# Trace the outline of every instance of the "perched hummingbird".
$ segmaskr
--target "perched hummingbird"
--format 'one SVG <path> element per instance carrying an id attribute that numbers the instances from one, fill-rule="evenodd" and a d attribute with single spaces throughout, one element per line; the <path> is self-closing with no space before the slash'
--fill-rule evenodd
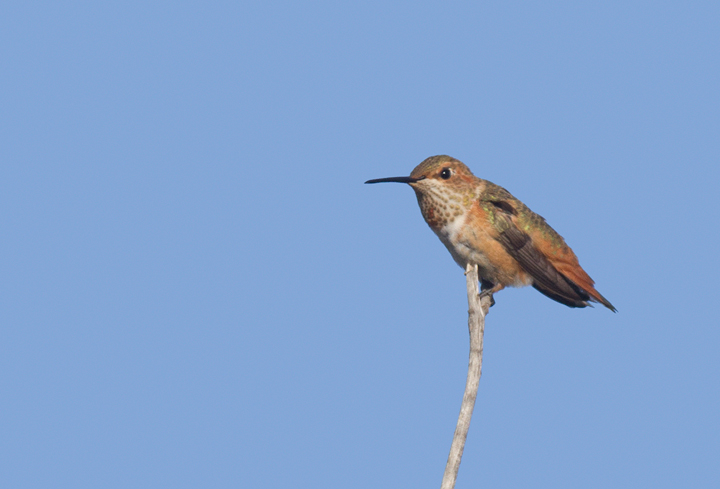
<path id="1" fill-rule="evenodd" d="M 458 160 L 445 154 L 428 158 L 415 168 L 409 177 L 394 177 L 369 180 L 365 183 L 397 182 L 409 184 L 415 192 L 424 219 L 447 248 L 456 262 L 464 269 L 467 264 L 477 264 L 483 295 L 491 295 L 509 286 L 520 287 L 530 285 L 548 297 L 570 307 L 586 307 L 591 302 L 600 303 L 614 312 L 616 308 L 594 288 L 594 282 L 579 264 L 577 257 L 561 236 L 546 223 L 545 219 L 536 214 L 502 187 L 474 176 L 467 166 Z"/>

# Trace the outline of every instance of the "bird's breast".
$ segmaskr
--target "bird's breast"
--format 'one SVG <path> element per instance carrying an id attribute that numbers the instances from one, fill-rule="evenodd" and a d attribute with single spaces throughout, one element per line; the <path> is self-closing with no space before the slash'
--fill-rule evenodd
<path id="1" fill-rule="evenodd" d="M 468 212 L 447 221 L 442 225 L 432 228 L 451 254 L 456 263 L 463 269 L 470 263 L 478 266 L 480 277 L 491 282 L 508 286 L 522 286 L 530 284 L 529 278 L 517 262 L 508 254 L 499 241 L 494 238 L 492 229 L 484 219 L 476 213 Z"/>
<path id="2" fill-rule="evenodd" d="M 491 265 L 480 247 L 477 246 L 477 231 L 473 230 L 468 221 L 468 214 L 463 214 L 437 227 L 432 227 L 441 241 L 447 248 L 458 265 L 464 268 L 468 263 L 477 264 L 482 268 L 489 268 Z"/>

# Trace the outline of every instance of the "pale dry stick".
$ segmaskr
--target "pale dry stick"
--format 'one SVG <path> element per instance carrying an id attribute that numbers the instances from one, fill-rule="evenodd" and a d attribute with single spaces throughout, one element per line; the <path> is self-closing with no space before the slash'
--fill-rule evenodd
<path id="1" fill-rule="evenodd" d="M 454 489 L 468 431 L 477 395 L 479 383 L 482 371 L 482 363 L 484 328 L 484 320 L 491 303 L 491 296 L 479 297 L 478 276 L 477 266 L 467 264 L 465 273 L 467 284 L 467 290 L 469 309 L 468 325 L 470 336 L 470 349 L 467 381 L 459 416 L 442 482 L 441 489 Z"/>

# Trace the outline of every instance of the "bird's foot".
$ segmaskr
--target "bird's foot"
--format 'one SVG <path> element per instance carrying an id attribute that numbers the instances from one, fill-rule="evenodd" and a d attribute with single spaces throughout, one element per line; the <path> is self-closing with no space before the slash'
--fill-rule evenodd
<path id="1" fill-rule="evenodd" d="M 479 295 L 479 299 L 482 300 L 483 297 L 489 296 L 490 300 L 490 307 L 495 306 L 495 302 L 493 294 L 504 288 L 501 284 L 493 284 L 493 283 L 484 279 L 481 279 L 481 291 Z"/>
<path id="2" fill-rule="evenodd" d="M 484 297 L 489 296 L 490 300 L 490 307 L 491 307 L 496 304 L 494 298 L 493 293 L 495 292 L 491 289 L 486 289 L 484 290 L 478 294 L 478 297 L 481 301 Z"/>

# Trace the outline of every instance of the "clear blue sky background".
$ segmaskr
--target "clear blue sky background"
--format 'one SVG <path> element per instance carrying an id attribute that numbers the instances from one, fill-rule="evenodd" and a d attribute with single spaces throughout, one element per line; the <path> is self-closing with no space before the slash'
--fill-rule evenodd
<path id="1" fill-rule="evenodd" d="M 720 3 L 716 2 L 37 2 L 6 2 L 0 20 L 0 318 L 0 486 L 8 488 L 364 488 L 439 487 L 464 387 L 468 346 L 465 283 L 462 271 L 423 222 L 412 190 L 402 185 L 365 186 L 369 178 L 406 175 L 427 156 L 445 153 L 463 160 L 477 175 L 502 185 L 548 220 L 568 241 L 601 290 L 620 310 L 565 308 L 529 288 L 502 291 L 487 320 L 483 377 L 457 487 L 637 488 L 720 487 L 720 330 L 718 316 L 720 193 Z"/>

